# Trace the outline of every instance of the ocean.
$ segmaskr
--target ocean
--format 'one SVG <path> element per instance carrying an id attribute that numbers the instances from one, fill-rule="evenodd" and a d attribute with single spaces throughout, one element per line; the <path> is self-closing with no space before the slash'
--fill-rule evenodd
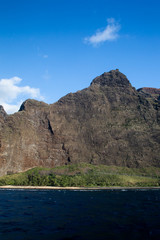
<path id="1" fill-rule="evenodd" d="M 130 239 L 128 240 L 137 239 L 145 240 L 150 239 L 160 239 L 160 189 L 148 190 L 143 189 L 125 190 L 41 190 L 5 189 L 0 189 L 0 240 L 71 240 L 90 239 L 95 240 Z"/>

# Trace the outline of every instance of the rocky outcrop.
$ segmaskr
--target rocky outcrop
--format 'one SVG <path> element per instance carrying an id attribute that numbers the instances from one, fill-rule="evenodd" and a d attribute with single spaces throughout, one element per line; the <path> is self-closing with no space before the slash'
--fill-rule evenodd
<path id="1" fill-rule="evenodd" d="M 143 87 L 145 88 L 141 88 L 137 90 L 139 92 L 149 94 L 149 95 L 154 97 L 154 95 L 160 95 L 160 89 L 155 88 Z"/>
<path id="2" fill-rule="evenodd" d="M 156 102 L 160 100 L 160 89 L 155 88 L 151 88 L 145 87 L 143 88 L 141 88 L 137 90 L 139 93 L 140 94 L 144 96 L 146 96 L 144 97 L 148 99 L 146 100 L 152 101 L 150 100 L 155 101 L 156 101 Z"/>
<path id="3" fill-rule="evenodd" d="M 30 99 L 25 101 L 22 105 L 19 112 L 12 115 L 6 115 L 0 108 L 0 175 L 5 175 L 8 171 L 17 172 L 36 166 L 54 167 L 55 166 L 80 162 L 86 162 L 90 163 L 133 167 L 154 166 L 160 167 L 160 102 L 158 98 L 151 99 L 140 90 L 138 91 L 132 87 L 126 76 L 117 69 L 104 74 L 94 79 L 89 87 L 75 93 L 71 93 L 62 98 L 57 102 L 50 105 Z"/>

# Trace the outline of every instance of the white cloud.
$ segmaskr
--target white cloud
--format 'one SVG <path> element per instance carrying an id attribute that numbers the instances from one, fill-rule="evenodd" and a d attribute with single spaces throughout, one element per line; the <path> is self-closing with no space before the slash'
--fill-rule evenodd
<path id="1" fill-rule="evenodd" d="M 99 44 L 106 41 L 111 41 L 115 40 L 119 37 L 118 33 L 120 29 L 120 24 L 117 22 L 116 22 L 114 18 L 109 18 L 108 20 L 107 18 L 107 23 L 108 23 L 105 29 L 103 30 L 97 30 L 96 34 L 93 35 L 89 37 L 87 37 L 84 39 L 86 43 L 89 43 L 95 46 L 98 44 Z"/>
<path id="2" fill-rule="evenodd" d="M 6 79 L 1 79 L 0 82 L 0 106 L 1 104 L 4 108 L 6 112 L 10 114 L 15 112 L 18 111 L 21 104 L 26 98 L 33 98 L 40 99 L 42 100 L 43 98 L 40 93 L 40 90 L 37 88 L 32 88 L 29 86 L 20 87 L 22 86 L 16 86 L 23 80 L 17 77 L 12 77 L 14 78 Z M 21 100 L 19 99 L 20 97 L 21 99 Z"/>
<path id="3" fill-rule="evenodd" d="M 17 112 L 19 110 L 20 106 L 21 105 L 23 101 L 20 102 L 16 103 L 18 104 L 8 104 L 4 102 L 3 104 L 3 101 L 0 105 L 2 105 L 7 113 L 10 114 Z"/>

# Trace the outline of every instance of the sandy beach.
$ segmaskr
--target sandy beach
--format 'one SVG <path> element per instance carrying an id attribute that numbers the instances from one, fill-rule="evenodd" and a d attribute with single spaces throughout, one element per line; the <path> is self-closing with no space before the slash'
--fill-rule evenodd
<path id="1" fill-rule="evenodd" d="M 53 190 L 120 190 L 127 189 L 125 190 L 134 189 L 160 189 L 160 187 L 62 187 L 46 186 L 16 186 L 10 185 L 6 185 L 4 186 L 0 186 L 0 189 L 38 189 L 42 190 L 40 189 Z"/>

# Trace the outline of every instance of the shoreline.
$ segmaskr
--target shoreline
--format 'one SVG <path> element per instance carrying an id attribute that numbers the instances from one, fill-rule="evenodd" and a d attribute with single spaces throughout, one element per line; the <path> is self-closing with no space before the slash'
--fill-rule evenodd
<path id="1" fill-rule="evenodd" d="M 6 185 L 4 186 L 0 186 L 0 189 L 29 189 L 50 190 L 120 190 L 127 189 L 125 190 L 140 189 L 146 189 L 150 190 L 155 189 L 160 189 L 160 187 L 63 187 L 47 186 L 16 186 L 10 185 Z"/>

